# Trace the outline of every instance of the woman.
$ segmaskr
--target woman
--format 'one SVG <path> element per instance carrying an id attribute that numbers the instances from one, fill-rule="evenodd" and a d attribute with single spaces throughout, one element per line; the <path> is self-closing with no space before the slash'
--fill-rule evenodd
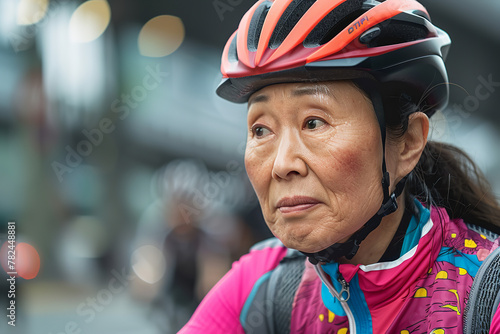
<path id="1" fill-rule="evenodd" d="M 246 14 L 225 48 L 222 60 L 223 80 L 216 93 L 233 102 L 248 102 L 248 137 L 245 158 L 247 172 L 258 197 L 267 224 L 277 239 L 258 245 L 233 265 L 232 269 L 209 293 L 181 333 L 461 333 L 465 307 L 474 277 L 481 263 L 499 244 L 500 209 L 484 178 L 465 154 L 452 146 L 428 142 L 429 117 L 446 106 L 448 99 L 447 75 L 443 60 L 450 44 L 449 35 L 432 25 L 424 7 L 414 0 L 387 0 L 383 2 L 368 0 L 263 0 L 256 3 Z M 489 328 L 492 333 L 500 329 L 500 311 Z"/>

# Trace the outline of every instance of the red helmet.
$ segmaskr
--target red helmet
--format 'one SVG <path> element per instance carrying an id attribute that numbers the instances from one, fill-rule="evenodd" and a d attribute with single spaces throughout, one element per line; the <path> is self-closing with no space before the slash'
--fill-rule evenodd
<path id="1" fill-rule="evenodd" d="M 244 15 L 237 30 L 230 38 L 223 52 L 221 70 L 224 78 L 217 90 L 217 94 L 227 100 L 240 103 L 246 102 L 251 94 L 268 85 L 289 82 L 310 82 L 336 80 L 374 79 L 380 92 L 403 93 L 410 96 L 429 116 L 446 106 L 448 99 L 447 75 L 443 60 L 446 56 L 450 43 L 449 35 L 433 25 L 425 8 L 415 0 L 260 0 Z"/>

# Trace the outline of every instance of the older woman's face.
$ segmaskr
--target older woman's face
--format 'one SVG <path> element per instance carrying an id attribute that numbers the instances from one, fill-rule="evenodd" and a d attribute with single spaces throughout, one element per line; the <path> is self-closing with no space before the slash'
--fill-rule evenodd
<path id="1" fill-rule="evenodd" d="M 332 82 L 324 84 L 279 84 L 266 87 L 251 96 L 248 109 L 248 138 L 245 157 L 245 164 L 249 177 L 258 197 L 266 222 L 271 230 L 286 246 L 308 252 L 319 251 L 336 242 L 342 242 L 369 220 L 379 208 L 382 200 L 381 176 L 382 152 L 380 129 L 371 102 L 350 82 Z"/>

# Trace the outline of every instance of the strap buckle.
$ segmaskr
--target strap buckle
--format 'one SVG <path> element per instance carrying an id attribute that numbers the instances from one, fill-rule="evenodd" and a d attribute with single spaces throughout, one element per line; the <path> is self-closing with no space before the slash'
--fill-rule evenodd
<path id="1" fill-rule="evenodd" d="M 382 205 L 380 209 L 376 214 L 382 217 L 386 216 L 394 212 L 398 209 L 397 198 L 395 194 L 396 193 L 392 193 L 388 200 L 384 203 Z"/>

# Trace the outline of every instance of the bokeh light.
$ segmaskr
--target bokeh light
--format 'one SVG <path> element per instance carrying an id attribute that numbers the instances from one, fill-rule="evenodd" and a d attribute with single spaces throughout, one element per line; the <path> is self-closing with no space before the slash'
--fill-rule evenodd
<path id="1" fill-rule="evenodd" d="M 16 244 L 15 249 L 15 258 L 12 260 L 15 264 L 15 272 L 17 272 L 17 276 L 21 277 L 25 279 L 32 279 L 36 277 L 39 271 L 40 267 L 40 257 L 36 249 L 31 245 L 27 243 L 22 242 Z M 0 250 L 1 262 L 3 269 L 7 272 L 12 272 L 13 270 L 9 269 L 8 255 L 12 253 L 9 253 L 9 243 L 5 242 L 2 246 Z"/>
<path id="2" fill-rule="evenodd" d="M 138 45 L 140 53 L 145 56 L 152 57 L 161 57 L 166 56 L 174 52 L 179 48 L 183 41 L 185 36 L 185 31 L 183 22 L 179 17 L 168 15 L 162 15 L 153 18 L 146 23 L 141 30 L 138 39 Z"/>
<path id="3" fill-rule="evenodd" d="M 69 32 L 70 40 L 77 43 L 85 43 L 90 42 L 100 37 L 104 32 L 108 26 L 111 18 L 111 11 L 108 2 L 104 0 L 90 0 L 80 5 L 74 12 L 70 20 L 69 27 Z"/>
<path id="4" fill-rule="evenodd" d="M 21 0 L 18 6 L 17 13 L 17 24 L 22 25 L 29 25 L 37 23 L 43 19 L 46 15 L 49 2 L 49 0 Z"/>
<path id="5" fill-rule="evenodd" d="M 135 250 L 132 255 L 132 268 L 136 275 L 145 282 L 151 284 L 156 283 L 162 279 L 165 273 L 166 269 L 166 263 L 165 258 L 161 250 L 154 246 L 150 245 L 144 245 Z"/>

